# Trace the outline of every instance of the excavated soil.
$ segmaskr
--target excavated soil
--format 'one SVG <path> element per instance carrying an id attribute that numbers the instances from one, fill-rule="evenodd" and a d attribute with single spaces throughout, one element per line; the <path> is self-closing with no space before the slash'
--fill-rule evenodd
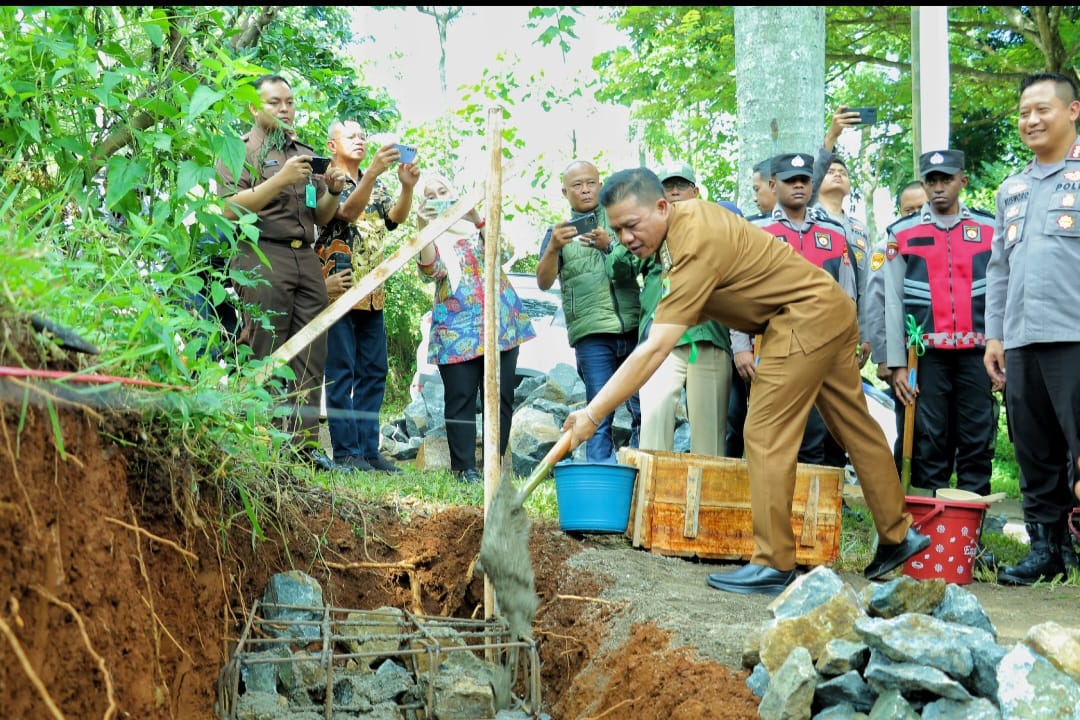
<path id="1" fill-rule="evenodd" d="M 320 580 L 327 605 L 365 609 L 392 606 L 422 614 L 484 617 L 484 581 L 473 569 L 483 530 L 481 507 L 367 506 L 352 502 L 347 495 L 284 480 L 265 501 L 281 511 L 281 521 L 267 522 L 259 539 L 236 497 L 221 497 L 200 484 L 197 498 L 185 491 L 194 482 L 182 452 L 144 452 L 154 442 L 116 416 L 107 419 L 87 409 L 60 409 L 54 423 L 46 407 L 7 403 L 0 418 L 0 652 L 0 718 L 214 718 L 218 677 L 251 609 L 272 574 L 296 568 Z M 673 642 L 673 631 L 631 617 L 626 600 L 603 597 L 614 579 L 609 571 L 570 566 L 570 559 L 584 550 L 606 552 L 592 537 L 570 537 L 551 525 L 534 524 L 529 541 L 540 603 L 533 629 L 541 659 L 544 711 L 556 718 L 756 718 L 757 701 L 743 684 L 747 674 Z"/>
<path id="2" fill-rule="evenodd" d="M 298 568 L 321 582 L 326 605 L 367 610 L 389 605 L 423 615 L 483 618 L 485 583 L 475 568 L 483 532 L 483 509 L 472 506 L 439 507 L 418 501 L 376 506 L 357 502 L 345 489 L 329 491 L 282 470 L 244 498 L 225 481 L 208 482 L 183 447 L 172 447 L 146 432 L 137 417 L 64 400 L 44 385 L 0 377 L 0 687 L 0 719 L 214 719 L 219 675 L 255 603 L 272 574 Z M 718 565 L 664 557 L 628 547 L 622 535 L 567 535 L 551 524 L 535 522 L 528 538 L 540 604 L 532 627 L 540 658 L 543 710 L 557 720 L 632 718 L 639 720 L 732 720 L 757 717 L 757 700 L 747 689 L 741 661 L 743 645 L 769 619 L 768 598 L 727 594 L 708 589 L 703 578 Z M 1009 588 L 977 582 L 970 586 L 986 609 L 1004 645 L 1020 639 L 1031 626 L 1049 619 L 1073 627 L 1080 587 Z M 227 478 L 229 459 L 220 457 L 215 471 Z M 270 508 L 251 519 L 244 505 Z M 862 577 L 841 575 L 858 588 Z"/>

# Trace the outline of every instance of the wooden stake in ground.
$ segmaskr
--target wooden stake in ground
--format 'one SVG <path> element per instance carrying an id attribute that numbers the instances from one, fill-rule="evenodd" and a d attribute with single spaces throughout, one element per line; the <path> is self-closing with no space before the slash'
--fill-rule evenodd
<path id="1" fill-rule="evenodd" d="M 500 429 L 500 357 L 498 324 L 499 282 L 501 275 L 501 227 L 502 143 L 501 122 L 502 108 L 495 106 L 488 109 L 488 129 L 487 136 L 490 165 L 486 187 L 485 226 L 482 232 L 484 243 L 484 303 L 483 307 L 484 341 L 483 465 L 485 509 L 485 531 L 488 519 L 487 514 L 495 490 L 501 476 Z M 495 614 L 495 599 L 490 577 L 485 574 L 484 587 L 485 619 Z"/>
<path id="2" fill-rule="evenodd" d="M 455 205 L 424 228 L 415 238 L 401 246 L 320 313 L 269 356 L 268 360 L 253 377 L 254 382 L 261 385 L 268 381 L 276 369 L 286 364 L 351 309 L 356 302 L 372 291 L 402 267 L 422 249 L 456 222 L 481 200 L 485 192 L 485 187 L 478 187 L 462 196 Z"/>
<path id="3" fill-rule="evenodd" d="M 918 357 L 922 352 L 924 347 L 921 335 L 922 327 L 916 324 L 913 315 L 907 315 L 908 335 L 908 356 L 907 360 L 908 374 L 908 383 L 913 395 L 913 401 L 905 409 L 902 450 L 901 478 L 903 490 L 906 496 L 910 488 L 915 416 L 917 399 L 916 389 L 918 377 Z"/>

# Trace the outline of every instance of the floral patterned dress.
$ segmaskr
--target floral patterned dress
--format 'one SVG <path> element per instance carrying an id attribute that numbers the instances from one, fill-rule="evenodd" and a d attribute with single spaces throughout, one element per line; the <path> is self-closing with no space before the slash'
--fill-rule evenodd
<path id="1" fill-rule="evenodd" d="M 458 222 L 436 242 L 436 257 L 429 265 L 417 264 L 421 276 L 436 283 L 429 340 L 428 362 L 439 365 L 464 362 L 482 355 L 484 351 L 484 243 L 480 232 L 467 222 Z M 535 331 L 518 295 L 504 272 L 500 271 L 497 315 L 498 325 L 498 347 L 500 351 L 509 350 L 535 337 Z"/>

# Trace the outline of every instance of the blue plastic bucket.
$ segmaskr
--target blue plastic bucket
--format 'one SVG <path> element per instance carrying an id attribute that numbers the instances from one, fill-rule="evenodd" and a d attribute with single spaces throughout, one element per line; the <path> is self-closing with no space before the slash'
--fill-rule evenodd
<path id="1" fill-rule="evenodd" d="M 553 467 L 561 529 L 565 531 L 606 532 L 624 533 L 628 525 L 630 508 L 637 468 L 629 465 L 618 464 L 562 461 Z"/>

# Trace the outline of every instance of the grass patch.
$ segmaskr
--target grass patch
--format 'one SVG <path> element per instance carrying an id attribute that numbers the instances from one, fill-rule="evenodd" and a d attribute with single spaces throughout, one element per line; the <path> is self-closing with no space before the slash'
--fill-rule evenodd
<path id="1" fill-rule="evenodd" d="M 386 503 L 404 507 L 419 501 L 442 505 L 470 505 L 482 507 L 484 499 L 483 483 L 465 483 L 455 478 L 449 470 L 417 470 L 402 466 L 403 474 L 392 474 L 373 472 L 341 473 L 315 473 L 315 482 L 328 489 L 346 489 L 359 500 L 376 503 Z M 554 481 L 549 479 L 538 486 L 526 500 L 524 506 L 532 518 L 543 520 L 559 520 Z M 513 474 L 513 481 L 519 489 L 525 484 L 525 479 Z"/>

